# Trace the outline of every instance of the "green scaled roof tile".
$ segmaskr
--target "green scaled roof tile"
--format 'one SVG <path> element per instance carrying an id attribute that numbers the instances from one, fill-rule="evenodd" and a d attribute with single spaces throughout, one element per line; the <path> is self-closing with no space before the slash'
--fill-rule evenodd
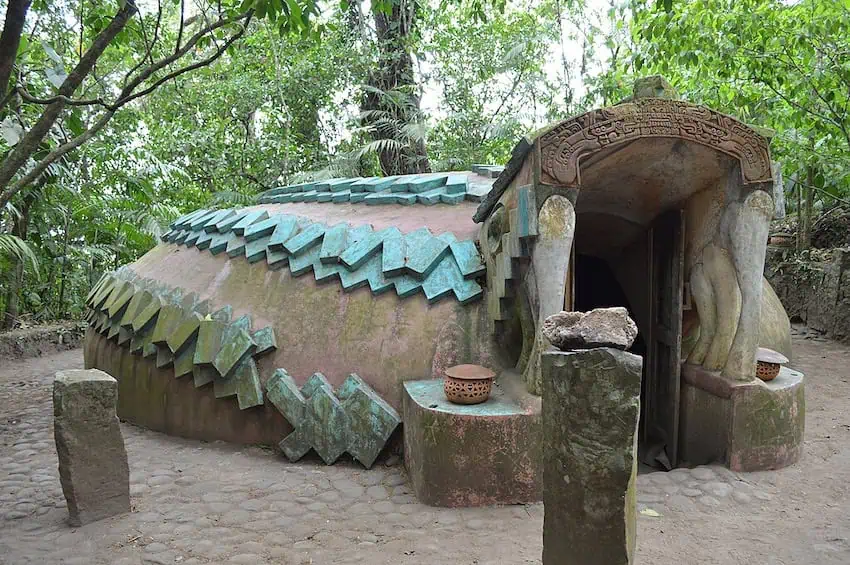
<path id="1" fill-rule="evenodd" d="M 250 226 L 258 222 L 266 220 L 269 216 L 267 211 L 263 210 L 254 210 L 247 212 L 240 221 L 233 225 L 232 230 L 236 235 L 244 235 L 245 230 Z"/>

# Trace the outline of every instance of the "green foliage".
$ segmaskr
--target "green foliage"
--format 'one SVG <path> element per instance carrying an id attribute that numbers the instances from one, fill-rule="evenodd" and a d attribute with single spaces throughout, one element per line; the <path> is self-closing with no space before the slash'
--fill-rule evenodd
<path id="1" fill-rule="evenodd" d="M 777 132 L 771 143 L 772 156 L 783 164 L 785 178 L 795 178 L 806 184 L 809 170 L 814 171 L 811 184 L 804 188 L 817 191 L 819 198 L 846 195 L 850 192 L 850 167 L 846 158 L 850 143 L 850 12 L 847 2 L 814 0 L 787 2 L 776 0 L 693 0 L 689 2 L 677 2 L 667 11 L 637 3 L 632 19 L 629 52 L 620 65 L 606 73 L 597 83 L 597 92 L 612 97 L 627 95 L 633 77 L 657 73 L 663 75 L 690 100 L 727 112 L 748 122 Z"/>

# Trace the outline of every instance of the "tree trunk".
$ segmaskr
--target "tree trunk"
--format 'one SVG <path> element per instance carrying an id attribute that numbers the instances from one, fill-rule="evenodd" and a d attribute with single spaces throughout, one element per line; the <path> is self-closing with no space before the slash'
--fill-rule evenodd
<path id="1" fill-rule="evenodd" d="M 374 140 L 393 139 L 401 143 L 401 147 L 384 147 L 379 153 L 379 160 L 384 175 L 413 174 L 431 171 L 424 140 L 411 140 L 400 134 L 402 128 L 417 119 L 420 111 L 420 100 L 414 74 L 413 61 L 408 49 L 407 42 L 414 23 L 415 0 L 393 0 L 392 11 L 388 13 L 373 11 L 379 59 L 376 69 L 369 74 L 368 83 L 379 92 L 370 91 L 365 94 L 361 106 L 362 111 L 380 110 L 389 114 L 395 126 L 391 131 L 387 129 L 376 130 L 371 134 Z M 385 99 L 380 93 L 395 90 L 408 93 L 408 104 L 401 108 Z M 368 125 L 371 120 L 367 119 L 364 124 Z"/>
<path id="2" fill-rule="evenodd" d="M 798 184 L 798 251 L 806 250 L 811 247 L 812 216 L 814 200 L 814 179 L 816 175 L 815 169 L 810 166 L 806 166 L 806 181 L 804 187 L 802 183 Z"/>
<path id="3" fill-rule="evenodd" d="M 67 254 L 69 242 L 70 221 L 71 217 L 70 210 L 67 214 L 64 228 L 64 232 L 62 255 L 62 260 L 60 270 L 60 284 L 58 300 L 57 315 L 60 319 L 65 319 L 64 302 L 64 297 L 66 277 L 66 268 L 68 259 Z"/>
<path id="4" fill-rule="evenodd" d="M 4 97 L 8 89 L 27 13 L 32 0 L 9 0 L 3 30 L 0 36 L 0 98 Z"/>
<path id="5" fill-rule="evenodd" d="M 20 292 L 23 285 L 24 271 L 24 262 L 19 260 L 15 264 L 5 299 L 5 311 L 3 315 L 2 324 L 3 329 L 13 329 L 19 317 Z M 13 218 L 11 233 L 24 241 L 27 241 L 28 226 L 32 206 L 35 202 L 36 197 L 35 190 L 25 195 L 19 208 L 19 215 Z"/>

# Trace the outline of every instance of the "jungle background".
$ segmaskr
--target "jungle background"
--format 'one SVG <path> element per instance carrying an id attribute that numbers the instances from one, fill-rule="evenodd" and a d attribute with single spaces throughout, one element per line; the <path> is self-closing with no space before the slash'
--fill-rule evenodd
<path id="1" fill-rule="evenodd" d="M 782 164 L 787 216 L 774 230 L 787 233 L 788 256 L 801 258 L 850 243 L 850 0 L 344 0 L 338 3 L 299 0 L 0 0 L 0 225 L 0 329 L 81 317 L 84 294 L 101 273 L 135 259 L 153 246 L 166 225 L 181 212 L 202 206 L 247 204 L 258 191 L 309 178 L 463 170 L 475 163 L 504 164 L 518 138 L 551 122 L 628 97 L 636 77 L 661 73 L 685 99 L 729 113 L 772 134 L 772 157 Z"/>

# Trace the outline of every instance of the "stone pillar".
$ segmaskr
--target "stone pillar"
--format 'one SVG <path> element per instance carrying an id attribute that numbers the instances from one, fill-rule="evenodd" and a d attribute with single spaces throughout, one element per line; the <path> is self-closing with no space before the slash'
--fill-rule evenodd
<path id="1" fill-rule="evenodd" d="M 56 373 L 53 391 L 54 417 L 54 433 L 59 462 L 60 479 L 69 510 L 71 525 L 77 526 L 130 511 L 129 486 L 129 471 L 126 452 L 116 412 L 118 388 L 116 379 L 101 371 L 93 369 L 60 371 Z"/>
<path id="2" fill-rule="evenodd" d="M 543 565 L 629 565 L 633 563 L 636 529 L 636 504 L 637 440 L 642 358 L 610 347 L 569 352 L 549 351 L 542 355 L 543 398 L 542 415 L 544 508 Z"/>

